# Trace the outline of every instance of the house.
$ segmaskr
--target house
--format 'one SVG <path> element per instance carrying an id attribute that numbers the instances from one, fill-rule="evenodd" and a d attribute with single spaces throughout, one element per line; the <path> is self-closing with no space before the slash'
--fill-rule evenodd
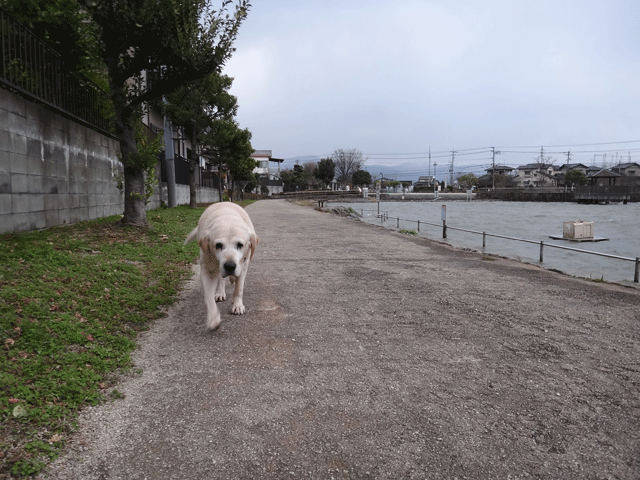
<path id="1" fill-rule="evenodd" d="M 576 169 L 581 171 L 586 177 L 587 173 L 588 167 L 581 163 L 576 163 L 572 164 L 568 163 L 560 166 L 557 170 L 565 175 L 571 171 L 576 170 Z"/>
<path id="2" fill-rule="evenodd" d="M 556 168 L 553 164 L 535 163 L 530 164 L 519 166 L 516 170 L 517 174 L 514 181 L 518 187 L 552 187 L 557 185 Z"/>
<path id="3" fill-rule="evenodd" d="M 428 175 L 430 176 L 420 176 L 417 182 L 413 186 L 413 191 L 417 192 L 422 191 L 433 191 L 434 187 L 437 183 L 434 176 Z"/>
<path id="4" fill-rule="evenodd" d="M 512 173 L 515 169 L 511 167 L 504 165 L 495 166 L 495 169 L 493 167 L 486 169 L 487 175 L 493 175 L 495 170 L 495 175 L 503 175 L 501 176 L 511 175 Z"/>
<path id="5" fill-rule="evenodd" d="M 620 175 L 632 177 L 636 176 L 640 177 L 640 164 L 633 162 L 635 163 L 621 163 L 612 167 L 611 166 L 611 171 Z"/>
<path id="6" fill-rule="evenodd" d="M 254 173 L 258 173 L 261 185 L 260 190 L 267 192 L 269 196 L 283 192 L 283 183 L 280 176 L 280 166 L 284 161 L 284 159 L 272 158 L 272 150 L 255 150 L 251 157 L 258 162 L 258 166 L 254 169 Z M 270 167 L 271 162 L 276 163 L 277 168 Z"/>

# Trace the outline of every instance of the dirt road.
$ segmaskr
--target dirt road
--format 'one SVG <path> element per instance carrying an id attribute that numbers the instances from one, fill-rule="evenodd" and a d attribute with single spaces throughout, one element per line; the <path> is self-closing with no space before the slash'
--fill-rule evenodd
<path id="1" fill-rule="evenodd" d="M 245 284 L 245 316 L 229 315 L 230 299 L 222 304 L 223 324 L 214 334 L 204 330 L 205 308 L 198 278 L 187 284 L 176 306 L 142 338 L 134 362 L 143 372 L 125 379 L 119 388 L 125 398 L 83 411 L 79 430 L 65 454 L 40 478 L 57 479 L 377 478 L 479 479 L 510 478 L 572 479 L 636 479 L 640 477 L 640 290 L 582 280 L 513 261 L 485 256 L 280 201 L 261 201 L 247 207 L 261 240 Z"/>

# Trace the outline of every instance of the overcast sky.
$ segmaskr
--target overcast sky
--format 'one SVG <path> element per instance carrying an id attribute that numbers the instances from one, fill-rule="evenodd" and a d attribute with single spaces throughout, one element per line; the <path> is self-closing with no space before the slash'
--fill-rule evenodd
<path id="1" fill-rule="evenodd" d="M 435 1 L 315 0 L 256 0 L 237 37 L 235 53 L 223 72 L 235 78 L 232 93 L 238 97 L 240 126 L 251 130 L 254 149 L 271 149 L 275 157 L 329 156 L 335 149 L 358 149 L 373 164 L 399 165 L 410 161 L 425 166 L 430 148 L 435 162 L 450 163 L 452 150 L 456 150 L 456 169 L 492 163 L 489 146 L 501 151 L 495 163 L 515 166 L 533 162 L 543 145 L 558 164 L 566 163 L 566 151 L 572 150 L 571 163 L 601 163 L 606 152 L 608 162 L 616 155 L 640 163 L 640 3 L 636 0 Z"/>

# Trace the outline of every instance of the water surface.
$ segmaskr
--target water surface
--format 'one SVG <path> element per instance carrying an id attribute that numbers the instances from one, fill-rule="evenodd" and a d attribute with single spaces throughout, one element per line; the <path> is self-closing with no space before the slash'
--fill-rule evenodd
<path id="1" fill-rule="evenodd" d="M 393 218 L 383 223 L 386 227 L 397 229 L 397 217 L 401 217 L 400 228 L 417 229 L 417 220 L 421 221 L 420 236 L 442 240 L 442 205 L 446 205 L 446 221 L 448 226 L 536 241 L 544 241 L 544 263 L 539 263 L 540 245 L 490 237 L 486 236 L 486 249 L 482 249 L 482 235 L 448 229 L 446 242 L 457 247 L 464 247 L 517 259 L 566 272 L 572 275 L 610 281 L 633 281 L 635 265 L 634 261 L 627 261 L 553 248 L 548 245 L 553 244 L 631 258 L 640 257 L 640 203 L 600 205 L 590 205 L 570 203 L 509 202 L 497 201 L 428 201 L 424 202 L 380 202 L 379 209 Z M 580 220 L 594 222 L 594 236 L 610 239 L 602 242 L 572 242 L 550 239 L 550 235 L 562 235 L 564 221 Z M 359 212 L 363 210 L 365 222 L 382 224 L 377 217 L 378 203 L 346 203 L 341 205 L 350 206 Z M 424 221 L 436 225 L 426 225 Z"/>

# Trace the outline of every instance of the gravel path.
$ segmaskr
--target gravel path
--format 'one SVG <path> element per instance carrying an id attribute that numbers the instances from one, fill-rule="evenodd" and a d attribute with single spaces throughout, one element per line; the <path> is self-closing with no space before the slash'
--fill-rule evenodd
<path id="1" fill-rule="evenodd" d="M 261 241 L 245 283 L 245 316 L 229 315 L 230 299 L 222 304 L 223 324 L 214 334 L 204 330 L 205 309 L 198 277 L 186 284 L 176 305 L 141 338 L 134 359 L 142 373 L 125 378 L 119 388 L 124 398 L 82 412 L 79 430 L 70 441 L 66 453 L 39 478 L 68 479 L 369 478 L 455 478 L 628 479 L 640 477 L 640 290 L 591 282 L 512 261 L 466 251 L 280 201 L 261 201 L 247 207 Z"/>

